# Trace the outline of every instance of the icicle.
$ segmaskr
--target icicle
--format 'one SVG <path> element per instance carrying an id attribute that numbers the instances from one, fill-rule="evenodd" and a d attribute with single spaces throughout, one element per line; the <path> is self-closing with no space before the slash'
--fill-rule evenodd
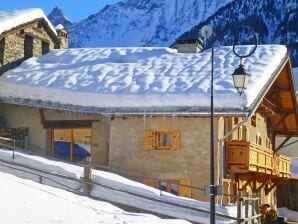
<path id="1" fill-rule="evenodd" d="M 143 116 L 143 120 L 144 130 L 146 130 L 146 112 L 144 112 Z"/>

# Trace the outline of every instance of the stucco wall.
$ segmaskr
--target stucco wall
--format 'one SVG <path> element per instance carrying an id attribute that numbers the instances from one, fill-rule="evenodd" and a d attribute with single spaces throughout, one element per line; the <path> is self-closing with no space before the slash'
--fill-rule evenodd
<path id="1" fill-rule="evenodd" d="M 33 150 L 46 150 L 46 135 L 47 135 L 46 131 L 42 126 L 40 121 L 40 117 L 37 109 L 25 107 L 8 105 L 1 105 L 0 108 L 0 113 L 7 121 L 7 126 L 11 128 L 28 127 L 29 129 L 29 139 L 28 139 L 30 144 L 29 146 Z"/>
<path id="2" fill-rule="evenodd" d="M 210 120 L 207 118 L 175 117 L 149 117 L 145 119 L 142 117 L 118 118 L 111 121 L 110 134 L 109 166 L 140 174 L 147 178 L 157 178 L 173 180 L 180 179 L 191 179 L 192 185 L 201 187 L 209 184 L 209 160 L 210 138 Z M 145 150 L 143 145 L 144 137 L 144 130 L 181 130 L 181 148 L 175 151 L 169 150 Z M 196 198 L 204 198 L 201 192 L 193 190 L 192 196 Z M 215 140 L 217 139 L 217 128 L 215 128 Z M 215 121 L 215 127 L 217 126 L 217 121 Z"/>
<path id="3" fill-rule="evenodd" d="M 108 165 L 109 155 L 109 123 L 105 119 L 101 119 L 101 120 L 97 122 L 93 122 L 92 127 L 92 162 L 93 164 L 102 165 Z"/>

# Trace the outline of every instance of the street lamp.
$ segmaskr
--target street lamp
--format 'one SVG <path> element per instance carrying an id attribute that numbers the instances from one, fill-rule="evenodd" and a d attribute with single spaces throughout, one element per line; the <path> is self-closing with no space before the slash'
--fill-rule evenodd
<path id="1" fill-rule="evenodd" d="M 214 40 L 212 45 L 211 58 L 211 101 L 210 105 L 211 109 L 210 128 L 211 133 L 210 138 L 210 186 L 209 190 L 210 198 L 210 224 L 215 224 L 215 204 L 216 194 L 217 196 L 219 191 L 220 187 L 215 185 L 215 181 L 214 154 L 214 106 L 213 102 L 214 94 L 213 86 L 214 74 L 214 53 L 215 43 L 218 38 Z M 254 38 L 254 48 L 246 55 L 241 55 L 236 52 L 236 46 L 233 42 L 233 52 L 236 56 L 240 58 L 240 65 L 235 70 L 232 75 L 233 77 L 234 85 L 240 96 L 247 87 L 249 75 L 246 71 L 242 63 L 242 59 L 248 57 L 254 53 L 256 49 L 258 44 L 258 40 L 256 35 L 254 31 L 248 26 L 235 26 L 230 29 L 245 29 L 252 33 Z M 201 31 L 201 35 L 203 36 L 205 43 L 208 38 L 212 35 L 212 28 L 206 25 L 202 27 Z M 217 37 L 222 37 L 224 32 Z M 225 31 L 228 29 L 224 30 Z"/>

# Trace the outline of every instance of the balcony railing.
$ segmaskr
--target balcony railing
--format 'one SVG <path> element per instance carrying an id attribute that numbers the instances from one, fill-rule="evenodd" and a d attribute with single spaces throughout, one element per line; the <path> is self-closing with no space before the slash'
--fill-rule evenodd
<path id="1" fill-rule="evenodd" d="M 273 155 L 273 151 L 269 149 L 253 143 L 244 141 L 239 141 L 235 140 L 226 142 L 226 162 L 229 173 L 245 173 L 254 172 L 272 175 L 280 177 L 289 178 L 291 175 L 290 166 L 291 168 L 291 161 L 288 157 L 280 155 Z"/>

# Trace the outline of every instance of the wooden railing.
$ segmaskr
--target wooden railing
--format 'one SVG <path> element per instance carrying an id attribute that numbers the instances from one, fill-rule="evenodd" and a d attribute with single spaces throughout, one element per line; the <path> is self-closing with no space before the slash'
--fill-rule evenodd
<path id="1" fill-rule="evenodd" d="M 242 173 L 255 172 L 267 174 L 276 176 L 289 178 L 291 175 L 290 169 L 291 165 L 291 161 L 288 157 L 280 155 L 273 155 L 273 151 L 269 149 L 259 145 L 250 142 L 242 141 L 234 141 L 236 140 L 226 142 L 226 160 L 227 166 L 229 173 Z"/>

